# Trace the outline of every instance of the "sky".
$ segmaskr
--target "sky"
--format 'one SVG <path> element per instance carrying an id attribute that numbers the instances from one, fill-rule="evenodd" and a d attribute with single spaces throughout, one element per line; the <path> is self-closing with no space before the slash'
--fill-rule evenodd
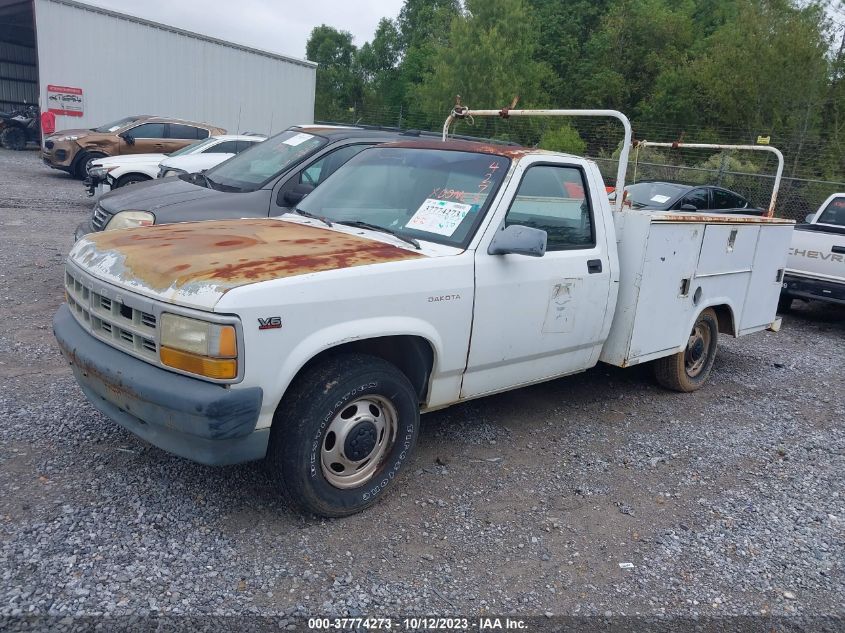
<path id="1" fill-rule="evenodd" d="M 232 42 L 300 59 L 305 58 L 305 46 L 312 29 L 322 24 L 351 32 L 357 46 L 371 40 L 379 21 L 383 17 L 396 18 L 404 0 L 271 0 L 146 0 L 145 0 L 81 0 L 86 3 L 125 13 Z"/>

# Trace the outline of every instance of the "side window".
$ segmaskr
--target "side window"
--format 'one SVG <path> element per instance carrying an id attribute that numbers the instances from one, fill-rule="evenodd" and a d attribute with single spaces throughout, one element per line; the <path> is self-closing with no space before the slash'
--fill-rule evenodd
<path id="1" fill-rule="evenodd" d="M 201 153 L 229 153 L 233 154 L 237 153 L 237 141 L 225 141 L 212 146 Z"/>
<path id="2" fill-rule="evenodd" d="M 749 204 L 741 197 L 731 192 L 722 189 L 714 188 L 713 190 L 713 209 L 743 209 Z"/>
<path id="3" fill-rule="evenodd" d="M 249 141 L 242 141 L 236 141 L 236 148 L 235 153 L 239 153 L 255 145 L 257 142 Z"/>
<path id="4" fill-rule="evenodd" d="M 200 140 L 205 139 L 209 137 L 209 132 L 207 129 L 201 128 L 195 128 L 196 138 Z"/>
<path id="5" fill-rule="evenodd" d="M 574 167 L 539 165 L 529 168 L 524 175 L 505 219 L 505 225 L 523 225 L 547 231 L 547 251 L 555 251 L 588 248 L 595 245 L 595 237 L 591 207 L 587 197 L 583 171 Z"/>
<path id="6" fill-rule="evenodd" d="M 299 180 L 299 184 L 309 184 L 315 187 L 321 183 L 330 175 L 341 166 L 364 149 L 371 145 L 359 144 L 357 145 L 348 145 L 325 155 L 310 165 L 300 173 Z"/>
<path id="7" fill-rule="evenodd" d="M 128 134 L 134 138 L 139 139 L 158 139 L 165 138 L 165 123 L 147 123 L 138 126 L 128 131 Z"/>
<path id="8" fill-rule="evenodd" d="M 181 124 L 170 123 L 169 126 L 169 138 L 193 140 L 205 138 L 208 135 L 198 135 L 199 129 L 195 127 Z"/>
<path id="9" fill-rule="evenodd" d="M 696 189 L 687 194 L 681 201 L 680 206 L 687 204 L 695 206 L 697 210 L 706 210 L 709 208 L 708 199 L 709 199 L 708 190 L 704 188 Z"/>

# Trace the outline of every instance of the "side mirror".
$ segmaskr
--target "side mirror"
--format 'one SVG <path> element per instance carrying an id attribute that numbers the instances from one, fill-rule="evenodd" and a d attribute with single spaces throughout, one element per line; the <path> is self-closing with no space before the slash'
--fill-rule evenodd
<path id="1" fill-rule="evenodd" d="M 547 231 L 521 225 L 510 225 L 496 233 L 488 249 L 488 254 L 493 255 L 515 254 L 536 257 L 541 257 L 545 254 L 547 245 Z"/>
<path id="2" fill-rule="evenodd" d="M 283 192 L 281 201 L 279 201 L 279 205 L 293 208 L 297 205 L 314 189 L 313 185 L 305 183 L 295 185 L 292 189 Z"/>
<path id="3" fill-rule="evenodd" d="M 689 211 L 696 212 L 700 210 L 694 205 L 687 203 L 680 205 L 680 210 L 683 211 Z"/>
<path id="4" fill-rule="evenodd" d="M 128 133 L 123 133 L 119 135 L 128 145 L 134 145 L 135 143 L 135 139 Z"/>
<path id="5" fill-rule="evenodd" d="M 808 214 L 805 218 L 805 223 L 811 223 L 813 220 L 815 216 L 815 213 L 810 213 L 812 214 Z"/>

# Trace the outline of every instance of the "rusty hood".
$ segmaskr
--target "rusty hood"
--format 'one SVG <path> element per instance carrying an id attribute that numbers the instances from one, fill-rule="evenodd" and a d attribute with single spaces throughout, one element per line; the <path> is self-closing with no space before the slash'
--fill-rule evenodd
<path id="1" fill-rule="evenodd" d="M 227 291 L 240 286 L 276 279 L 345 268 L 420 258 L 424 255 L 379 241 L 330 229 L 276 219 L 241 219 L 163 225 L 89 234 L 76 243 L 69 256 L 72 262 L 97 278 L 132 290 L 150 297 L 201 309 L 211 309 Z"/>

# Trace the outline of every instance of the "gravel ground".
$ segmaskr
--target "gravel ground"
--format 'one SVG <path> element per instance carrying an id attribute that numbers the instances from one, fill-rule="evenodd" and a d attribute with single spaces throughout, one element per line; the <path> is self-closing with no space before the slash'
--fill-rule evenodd
<path id="1" fill-rule="evenodd" d="M 261 464 L 214 469 L 187 462 L 145 444 L 90 408 L 59 355 L 51 333 L 51 317 L 62 300 L 62 260 L 70 246 L 72 231 L 92 207 L 79 182 L 41 165 L 36 152 L 0 152 L 0 571 L 0 615 L 195 614 L 342 615 L 412 614 L 737 615 L 843 615 L 845 600 L 845 397 L 845 309 L 819 305 L 801 307 L 785 318 L 783 331 L 723 341 L 709 387 L 693 394 L 666 393 L 654 384 L 646 367 L 623 370 L 602 366 L 581 375 L 477 401 L 425 416 L 417 456 L 402 484 L 369 512 L 343 520 L 304 519 L 284 505 Z"/>

